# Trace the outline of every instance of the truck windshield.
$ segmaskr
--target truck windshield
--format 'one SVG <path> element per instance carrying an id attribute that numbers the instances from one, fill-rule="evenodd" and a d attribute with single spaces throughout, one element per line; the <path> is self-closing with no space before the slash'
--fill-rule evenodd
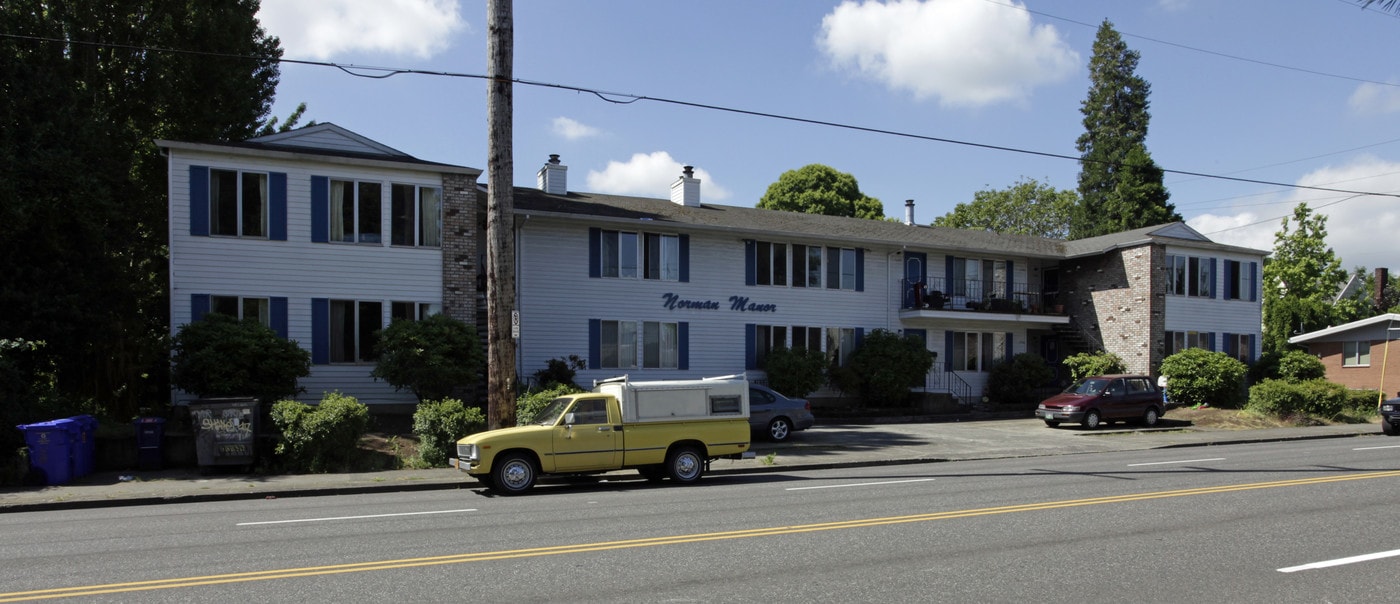
<path id="1" fill-rule="evenodd" d="M 550 403 L 536 415 L 532 423 L 539 425 L 554 425 L 564 413 L 572 402 L 574 398 L 568 397 L 561 397 L 555 399 Z"/>

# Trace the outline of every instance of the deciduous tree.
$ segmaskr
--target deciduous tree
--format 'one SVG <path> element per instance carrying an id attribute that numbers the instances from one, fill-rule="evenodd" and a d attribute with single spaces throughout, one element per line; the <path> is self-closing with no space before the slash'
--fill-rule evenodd
<path id="1" fill-rule="evenodd" d="M 884 212 L 881 202 L 862 193 L 854 176 L 821 164 L 810 164 L 801 168 L 784 172 L 776 182 L 772 183 L 758 203 L 757 208 L 776 210 L 883 220 Z"/>
<path id="2" fill-rule="evenodd" d="M 984 190 L 976 192 L 971 202 L 958 204 L 953 211 L 934 220 L 932 225 L 958 228 L 987 230 L 995 232 L 1064 239 L 1069 235 L 1070 215 L 1079 198 L 1074 190 L 1060 190 L 1034 179 L 1023 179 L 1005 190 Z"/>
<path id="3" fill-rule="evenodd" d="M 1335 309 L 1333 303 L 1348 274 L 1333 251 L 1326 243 L 1326 215 L 1315 214 L 1305 203 L 1300 203 L 1294 210 L 1292 218 L 1294 229 L 1290 231 L 1290 218 L 1283 218 L 1281 230 L 1276 232 L 1274 248 L 1263 269 L 1263 300 L 1264 336 L 1263 347 L 1266 352 L 1281 353 L 1288 349 L 1288 337 L 1333 325 Z"/>

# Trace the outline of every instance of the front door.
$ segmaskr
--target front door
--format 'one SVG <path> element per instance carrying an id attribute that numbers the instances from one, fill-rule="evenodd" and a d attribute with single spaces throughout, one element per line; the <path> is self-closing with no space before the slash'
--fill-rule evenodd
<path id="1" fill-rule="evenodd" d="M 615 432 L 616 424 L 620 423 L 620 418 L 610 418 L 606 398 L 585 398 L 577 400 L 565 416 L 564 420 L 554 428 L 553 445 L 556 471 L 582 471 L 612 468 L 619 462 L 621 436 Z"/>
<path id="2" fill-rule="evenodd" d="M 904 289 L 903 308 L 913 308 L 922 304 L 923 293 L 927 292 L 927 257 L 925 253 L 915 252 L 904 252 L 904 279 L 905 285 Z M 916 288 L 917 283 L 921 289 Z"/>

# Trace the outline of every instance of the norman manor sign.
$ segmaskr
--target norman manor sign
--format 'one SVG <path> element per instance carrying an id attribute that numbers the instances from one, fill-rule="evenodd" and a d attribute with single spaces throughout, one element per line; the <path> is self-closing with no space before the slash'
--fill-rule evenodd
<path id="1" fill-rule="evenodd" d="M 684 299 L 673 293 L 666 293 L 662 295 L 664 308 L 668 310 L 719 310 L 723 308 L 721 302 L 710 300 L 696 300 Z M 751 302 L 747 296 L 729 296 L 729 310 L 740 312 L 777 312 L 777 304 L 762 304 Z"/>

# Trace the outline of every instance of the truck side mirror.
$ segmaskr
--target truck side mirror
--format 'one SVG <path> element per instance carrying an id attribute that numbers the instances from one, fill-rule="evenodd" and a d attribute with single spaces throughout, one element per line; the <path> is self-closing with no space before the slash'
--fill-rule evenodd
<path id="1" fill-rule="evenodd" d="M 577 422 L 576 421 L 575 414 L 572 412 L 565 414 L 564 423 L 571 425 Z"/>

